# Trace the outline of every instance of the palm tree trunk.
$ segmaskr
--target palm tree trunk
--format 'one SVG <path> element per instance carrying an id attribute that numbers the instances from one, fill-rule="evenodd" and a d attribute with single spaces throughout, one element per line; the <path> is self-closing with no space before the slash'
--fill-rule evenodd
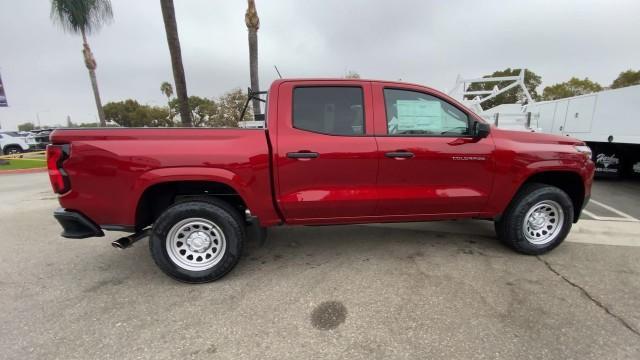
<path id="1" fill-rule="evenodd" d="M 89 74 L 93 91 L 98 113 L 99 121 L 101 127 L 105 127 L 106 123 L 105 116 L 101 101 L 97 80 L 95 71 L 97 64 L 90 49 L 84 29 L 81 29 L 81 32 L 83 40 L 83 53 L 86 67 L 87 67 Z"/>
<path id="2" fill-rule="evenodd" d="M 251 88 L 253 92 L 259 92 L 258 59 L 258 45 L 257 34 L 259 27 L 259 19 L 255 5 L 255 0 L 248 0 L 248 6 L 245 15 L 245 21 L 248 31 L 249 54 L 250 62 L 250 76 Z M 260 106 L 260 102 L 258 99 L 254 99 L 252 104 L 254 115 L 257 115 L 261 113 Z"/>
<path id="3" fill-rule="evenodd" d="M 173 0 L 160 0 L 168 45 L 172 64 L 175 87 L 176 87 L 176 95 L 178 99 L 180 115 L 183 126 L 188 127 L 192 126 L 191 114 L 189 109 L 184 68 L 182 63 L 181 50 L 176 21 Z"/>
<path id="4" fill-rule="evenodd" d="M 249 29 L 248 34 L 249 49 L 250 65 L 250 77 L 251 87 L 252 91 L 256 92 L 260 91 L 259 88 L 258 61 L 258 51 L 257 30 Z M 260 104 L 260 100 L 254 99 L 252 103 L 254 115 L 257 115 L 261 113 Z"/>

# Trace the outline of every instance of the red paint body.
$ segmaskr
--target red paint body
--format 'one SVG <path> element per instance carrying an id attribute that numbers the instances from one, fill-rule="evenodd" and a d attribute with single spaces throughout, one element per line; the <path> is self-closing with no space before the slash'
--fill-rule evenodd
<path id="1" fill-rule="evenodd" d="M 473 217 L 495 218 L 503 212 L 519 188 L 530 176 L 547 171 L 575 172 L 582 180 L 585 197 L 589 197 L 594 166 L 590 159 L 573 147 L 584 144 L 578 140 L 551 135 L 508 131 L 493 128 L 487 138 L 451 136 L 388 136 L 383 91 L 385 87 L 414 90 L 435 96 L 456 106 L 478 122 L 483 120 L 449 97 L 433 89 L 410 84 L 361 80 L 275 80 L 269 91 L 267 114 L 268 129 L 233 129 L 179 128 L 56 130 L 51 136 L 53 144 L 70 144 L 70 153 L 62 165 L 70 180 L 70 190 L 59 197 L 60 203 L 66 209 L 80 212 L 101 226 L 135 227 L 137 206 L 144 191 L 155 184 L 179 181 L 208 181 L 226 184 L 235 190 L 264 227 L 279 224 L 326 224 L 430 220 Z M 292 126 L 292 90 L 302 85 L 361 86 L 364 94 L 365 136 L 326 135 L 297 129 Z M 288 152 L 312 151 L 320 154 L 316 159 L 293 159 L 286 156 Z M 412 151 L 416 156 L 408 159 L 386 158 L 385 153 L 399 150 Z"/>

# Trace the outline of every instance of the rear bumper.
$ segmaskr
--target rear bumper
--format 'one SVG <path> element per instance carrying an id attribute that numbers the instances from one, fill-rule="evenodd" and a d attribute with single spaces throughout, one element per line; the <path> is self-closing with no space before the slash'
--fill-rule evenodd
<path id="1" fill-rule="evenodd" d="M 54 211 L 54 218 L 59 222 L 63 229 L 61 236 L 67 238 L 79 239 L 91 237 L 100 237 L 104 236 L 104 232 L 91 220 L 79 212 L 67 210 L 63 208 L 59 208 Z"/>

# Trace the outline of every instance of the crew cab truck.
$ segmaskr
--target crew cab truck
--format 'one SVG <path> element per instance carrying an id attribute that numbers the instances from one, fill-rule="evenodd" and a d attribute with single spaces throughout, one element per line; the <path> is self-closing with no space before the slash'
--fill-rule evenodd
<path id="1" fill-rule="evenodd" d="M 589 199 L 594 169 L 589 148 L 581 141 L 562 136 L 495 129 L 459 102 L 432 88 L 405 83 L 352 79 L 279 79 L 271 85 L 266 103 L 266 129 L 155 128 L 139 129 L 60 129 L 53 132 L 47 151 L 49 175 L 62 207 L 53 214 L 63 228 L 62 237 L 75 238 L 103 236 L 103 230 L 128 231 L 134 235 L 115 241 L 121 248 L 149 233 L 149 250 L 155 262 L 166 274 L 180 281 L 198 283 L 216 280 L 231 270 L 240 258 L 248 231 L 279 225 L 315 225 L 423 221 L 468 218 L 494 220 L 498 239 L 522 254 L 540 254 L 557 247 L 564 239 Z"/>

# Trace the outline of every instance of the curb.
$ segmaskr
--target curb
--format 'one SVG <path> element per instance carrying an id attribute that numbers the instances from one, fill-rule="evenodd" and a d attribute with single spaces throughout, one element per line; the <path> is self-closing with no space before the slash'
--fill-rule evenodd
<path id="1" fill-rule="evenodd" d="M 25 169 L 5 170 L 0 170 L 0 176 L 6 174 L 21 174 L 32 173 L 45 172 L 49 169 L 45 168 L 33 168 L 31 169 Z"/>

